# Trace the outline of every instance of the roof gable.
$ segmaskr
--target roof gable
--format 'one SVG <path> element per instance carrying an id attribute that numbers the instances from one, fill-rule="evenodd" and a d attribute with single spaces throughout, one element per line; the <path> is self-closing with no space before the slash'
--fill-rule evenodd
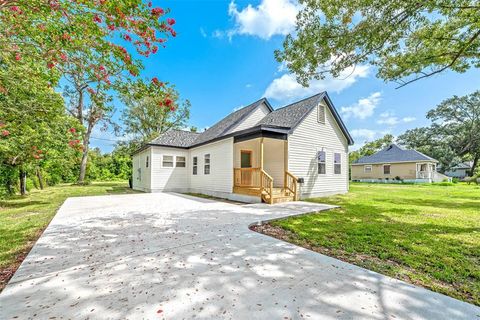
<path id="1" fill-rule="evenodd" d="M 373 155 L 367 156 L 362 157 L 355 161 L 354 164 L 360 164 L 383 163 L 407 162 L 418 161 L 427 161 L 438 162 L 438 161 L 422 153 L 415 150 L 409 149 L 404 149 L 396 144 L 392 144 L 384 149 L 379 151 Z"/>
<path id="2" fill-rule="evenodd" d="M 315 95 L 304 99 L 273 111 L 256 124 L 259 125 L 265 125 L 289 128 L 292 130 L 296 128 L 306 117 L 311 112 L 324 100 L 326 104 L 347 140 L 349 145 L 352 145 L 354 142 L 346 127 L 335 108 L 326 91 Z"/>

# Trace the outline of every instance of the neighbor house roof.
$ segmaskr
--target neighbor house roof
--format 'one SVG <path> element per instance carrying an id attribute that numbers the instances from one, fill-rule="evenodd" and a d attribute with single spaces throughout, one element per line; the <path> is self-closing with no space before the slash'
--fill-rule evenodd
<path id="1" fill-rule="evenodd" d="M 418 151 L 409 149 L 405 149 L 395 144 L 391 144 L 386 148 L 372 155 L 362 157 L 352 163 L 355 164 L 366 164 L 385 163 L 408 162 L 421 161 L 425 161 L 438 162 L 438 161 Z"/>
<path id="2" fill-rule="evenodd" d="M 470 169 L 472 168 L 472 164 L 469 162 L 463 162 L 458 164 L 451 168 L 454 169 Z"/>
<path id="3" fill-rule="evenodd" d="M 187 131 L 177 130 L 170 130 L 164 133 L 157 138 L 149 142 L 136 152 L 138 152 L 151 145 L 184 148 L 189 148 L 233 136 L 249 134 L 255 131 L 281 131 L 287 134 L 290 132 L 324 99 L 350 145 L 353 144 L 353 140 L 347 130 L 326 92 L 318 94 L 278 109 L 274 111 L 267 99 L 263 98 L 253 103 L 230 114 L 202 133 L 195 133 Z M 268 114 L 253 127 L 247 129 L 232 133 L 231 130 L 244 119 L 257 109 L 262 104 L 266 105 L 269 110 Z"/>

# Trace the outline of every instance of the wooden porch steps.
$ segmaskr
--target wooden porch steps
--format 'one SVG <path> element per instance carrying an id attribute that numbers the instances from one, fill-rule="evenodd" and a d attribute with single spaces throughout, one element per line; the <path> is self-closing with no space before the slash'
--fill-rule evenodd
<path id="1" fill-rule="evenodd" d="M 290 194 L 291 193 L 287 191 L 283 188 L 274 188 L 272 189 L 273 197 L 273 203 L 277 203 L 284 202 L 294 201 L 294 196 Z M 235 193 L 248 195 L 252 196 L 256 196 L 260 197 L 262 194 L 260 190 L 260 188 L 248 187 L 234 187 L 233 193 L 234 192 Z M 265 200 L 269 201 L 270 198 L 269 195 L 265 192 L 263 193 Z"/>

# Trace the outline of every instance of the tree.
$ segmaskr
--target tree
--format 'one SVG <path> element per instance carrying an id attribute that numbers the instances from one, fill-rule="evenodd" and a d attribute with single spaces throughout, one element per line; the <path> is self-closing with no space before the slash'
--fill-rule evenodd
<path id="1" fill-rule="evenodd" d="M 401 142 L 408 146 L 416 148 L 433 157 L 437 157 L 442 164 L 444 170 L 458 163 L 462 158 L 473 159 L 472 175 L 479 164 L 480 158 L 480 90 L 468 95 L 460 97 L 454 96 L 441 102 L 435 109 L 430 110 L 427 114 L 427 118 L 433 121 L 432 126 L 425 128 L 419 128 L 408 131 L 398 138 Z"/>
<path id="2" fill-rule="evenodd" d="M 71 154 L 68 143 L 71 138 L 69 130 L 80 130 L 78 122 L 66 114 L 62 97 L 54 91 L 44 69 L 40 68 L 32 69 L 29 64 L 10 63 L 2 58 L 0 53 L 0 115 L 0 165 L 10 168 L 1 171 L 9 173 L 10 177 L 4 180 L 7 191 L 12 192 L 13 179 L 20 177 L 20 194 L 26 194 L 26 172 L 31 171 L 41 175 L 40 168 L 43 161 L 50 158 L 56 153 L 59 157 L 68 158 L 67 154 Z"/>
<path id="3" fill-rule="evenodd" d="M 140 79 L 127 83 L 121 93 L 121 98 L 126 107 L 123 112 L 122 119 L 124 126 L 124 131 L 130 135 L 132 143 L 136 145 L 152 139 L 172 128 L 180 128 L 185 127 L 189 117 L 190 103 L 188 100 L 182 101 L 174 87 L 166 83 L 160 82 L 157 78 L 153 78 L 151 82 L 146 82 Z"/>
<path id="4" fill-rule="evenodd" d="M 412 82 L 441 72 L 448 69 L 458 72 L 464 72 L 471 67 L 480 67 L 480 6 L 477 0 L 429 0 L 425 1 L 407 0 L 376 1 L 356 0 L 335 1 L 337 0 L 315 1 L 299 0 L 304 7 L 297 16 L 295 35 L 287 35 L 283 45 L 283 50 L 275 53 L 278 61 L 286 63 L 289 70 L 296 74 L 298 81 L 306 87 L 311 79 L 320 79 L 330 74 L 336 77 L 360 64 L 368 63 L 377 67 L 377 76 L 387 81 L 395 81 L 402 86 Z"/>
<path id="5" fill-rule="evenodd" d="M 367 156 L 372 155 L 377 152 L 385 148 L 394 142 L 394 138 L 392 134 L 388 134 L 381 138 L 367 143 L 359 149 L 355 151 L 350 152 L 349 158 L 351 163 L 355 161 L 364 156 Z"/>
<path id="6" fill-rule="evenodd" d="M 148 56 L 157 52 L 158 48 L 164 45 L 170 36 L 175 37 L 176 33 L 172 26 L 176 22 L 173 18 L 164 19 L 168 11 L 158 7 L 152 8 L 152 3 L 139 0 L 123 0 L 107 1 L 103 0 L 85 1 L 63 0 L 1 0 L 0 5 L 0 50 L 6 54 L 6 58 L 12 61 L 28 61 L 54 69 L 61 66 L 70 59 L 70 55 L 80 52 L 102 54 L 108 52 L 108 56 L 115 60 L 121 61 L 127 66 L 131 64 L 131 55 L 122 47 L 112 42 L 113 39 L 123 39 L 131 44 L 141 55 Z M 137 71 L 132 67 L 133 74 Z M 97 66 L 91 65 L 92 70 Z"/>

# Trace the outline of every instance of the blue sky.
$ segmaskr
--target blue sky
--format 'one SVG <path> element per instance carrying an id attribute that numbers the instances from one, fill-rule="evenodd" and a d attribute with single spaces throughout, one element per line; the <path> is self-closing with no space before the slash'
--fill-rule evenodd
<path id="1" fill-rule="evenodd" d="M 352 75 L 344 80 L 327 79 L 313 82 L 309 88 L 303 88 L 294 82 L 294 78 L 274 59 L 273 50 L 280 48 L 285 35 L 293 30 L 297 4 L 291 0 L 229 1 L 181 1 L 153 1 L 153 5 L 171 9 L 169 16 L 175 18 L 177 37 L 168 42 L 166 48 L 144 61 L 145 67 L 142 75 L 149 78 L 157 76 L 160 80 L 174 84 L 184 99 L 188 99 L 192 103 L 190 124 L 201 129 L 210 126 L 235 109 L 266 96 L 275 108 L 322 91 L 327 90 L 356 142 L 354 149 L 359 147 L 364 141 L 380 137 L 387 132 L 397 135 L 411 128 L 427 125 L 426 112 L 448 97 L 468 94 L 480 88 L 480 70 L 471 70 L 463 74 L 447 72 L 425 80 L 418 81 L 400 89 L 395 89 L 396 83 L 386 83 L 375 77 L 375 70 L 368 66 L 358 66 Z M 102 132 L 96 129 L 90 146 L 99 147 L 105 152 L 112 151 L 115 139 L 121 139 L 108 132 Z M 116 116 L 117 121 L 123 105 L 116 101 Z"/>

